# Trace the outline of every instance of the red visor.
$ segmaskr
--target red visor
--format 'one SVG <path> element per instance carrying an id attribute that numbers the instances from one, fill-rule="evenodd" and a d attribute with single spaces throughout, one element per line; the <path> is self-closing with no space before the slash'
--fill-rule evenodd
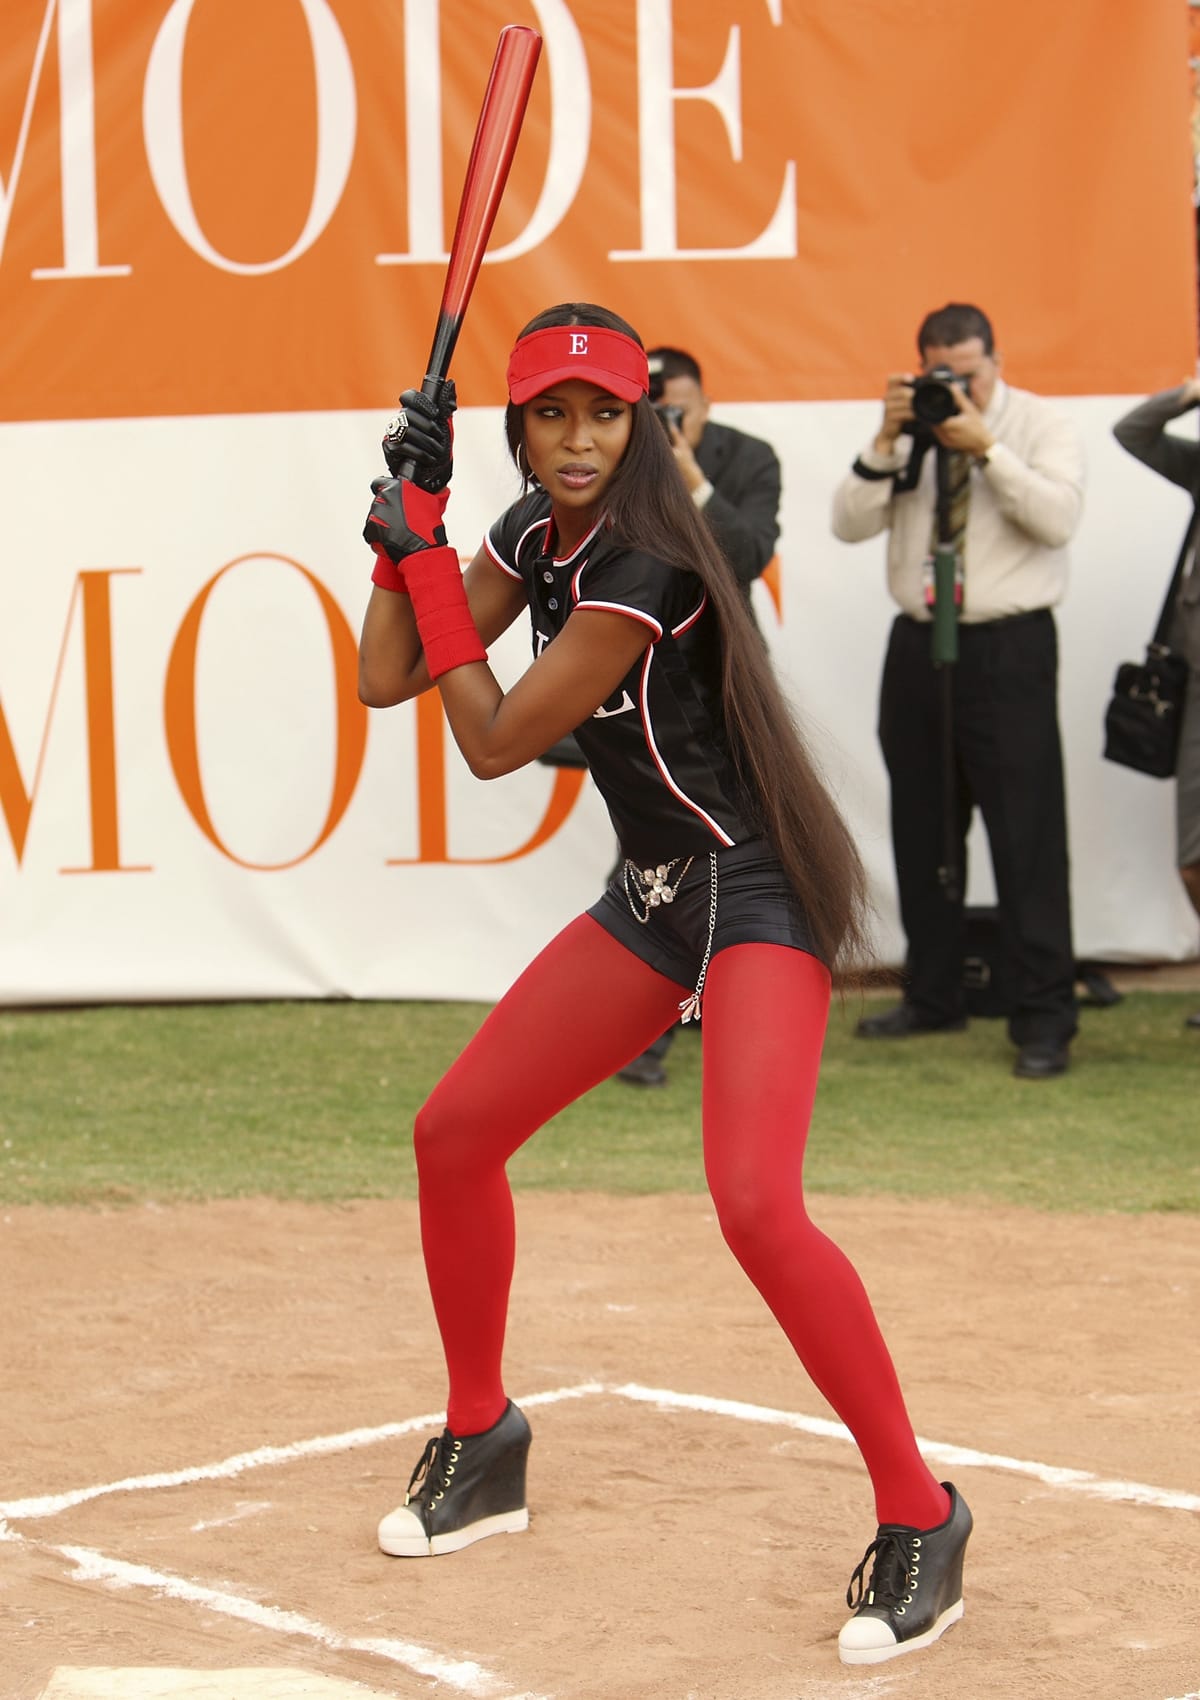
<path id="1" fill-rule="evenodd" d="M 520 405 L 561 381 L 580 378 L 631 404 L 649 392 L 647 357 L 641 345 L 627 335 L 605 327 L 587 326 L 546 327 L 520 339 L 512 351 L 506 373 L 511 402 Z"/>

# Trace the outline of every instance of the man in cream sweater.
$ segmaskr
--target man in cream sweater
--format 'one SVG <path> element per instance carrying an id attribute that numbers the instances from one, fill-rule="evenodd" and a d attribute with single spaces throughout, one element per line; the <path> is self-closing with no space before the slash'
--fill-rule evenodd
<path id="1" fill-rule="evenodd" d="M 1085 476 L 1083 446 L 1073 423 L 1045 400 L 1003 382 L 991 324 L 977 306 L 953 303 L 926 316 L 917 334 L 921 371 L 888 377 L 880 426 L 834 494 L 833 531 L 851 544 L 887 533 L 887 583 L 897 607 L 882 678 L 878 732 L 890 779 L 893 847 L 907 952 L 904 1001 L 881 1015 L 864 1017 L 857 1031 L 866 1038 L 901 1038 L 966 1026 L 963 899 L 945 880 L 951 848 L 962 871 L 971 812 L 979 807 L 987 830 L 1001 918 L 1013 973 L 1009 1034 L 1018 1049 L 1014 1073 L 1041 1080 L 1065 1073 L 1077 1022 L 1063 769 L 1057 709 L 1057 633 L 1052 610 L 1065 594 L 1068 544 L 1080 517 Z M 956 658 L 948 681 L 932 645 L 938 461 L 961 482 Z M 938 369 L 946 417 L 914 428 L 914 382 Z M 914 482 L 914 443 L 929 446 Z M 940 536 L 947 536 L 945 499 Z"/>

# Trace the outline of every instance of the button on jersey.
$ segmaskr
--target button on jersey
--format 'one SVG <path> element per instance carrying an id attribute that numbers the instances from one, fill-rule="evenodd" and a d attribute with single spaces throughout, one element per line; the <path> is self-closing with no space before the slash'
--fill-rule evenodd
<path id="1" fill-rule="evenodd" d="M 601 520 L 568 557 L 549 555 L 550 499 L 539 490 L 515 503 L 491 528 L 485 545 L 497 568 L 522 582 L 531 612 L 534 658 L 556 637 L 575 609 L 616 610 L 644 624 L 648 647 L 612 697 L 574 732 L 609 812 L 623 853 L 645 865 L 744 841 L 756 832 L 729 749 L 720 696 L 721 665 L 717 621 L 700 578 L 620 543 Z"/>

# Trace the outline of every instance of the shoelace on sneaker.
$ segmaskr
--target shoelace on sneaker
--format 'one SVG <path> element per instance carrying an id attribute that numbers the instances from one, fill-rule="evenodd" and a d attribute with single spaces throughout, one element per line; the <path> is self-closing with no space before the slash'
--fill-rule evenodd
<path id="1" fill-rule="evenodd" d="M 407 1507 L 414 1499 L 413 1488 L 419 1483 L 416 1499 L 436 1504 L 449 1488 L 462 1443 L 451 1435 L 449 1430 L 444 1430 L 442 1434 L 429 1440 L 410 1478 L 404 1502 Z"/>
<path id="2" fill-rule="evenodd" d="M 907 1534 L 897 1529 L 885 1529 L 869 1544 L 862 1559 L 853 1573 L 846 1594 L 846 1604 L 854 1611 L 864 1603 L 895 1611 L 897 1615 L 903 1616 L 919 1584 L 921 1536 L 915 1533 Z M 863 1583 L 865 1568 L 873 1555 L 875 1559 L 870 1581 L 865 1590 Z"/>

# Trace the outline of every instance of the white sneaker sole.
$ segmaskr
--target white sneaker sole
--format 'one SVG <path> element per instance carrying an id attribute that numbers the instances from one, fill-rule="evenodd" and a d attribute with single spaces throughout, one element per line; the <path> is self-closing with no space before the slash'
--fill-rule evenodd
<path id="1" fill-rule="evenodd" d="M 942 1613 L 928 1631 L 916 1637 L 883 1645 L 858 1647 L 844 1646 L 839 1637 L 839 1658 L 842 1663 L 851 1665 L 880 1663 L 901 1655 L 930 1646 L 953 1624 L 963 1617 L 963 1602 L 961 1598 Z M 846 1629 L 858 1622 L 879 1622 L 875 1620 L 851 1619 Z"/>
<path id="2" fill-rule="evenodd" d="M 390 1518 L 385 1518 L 379 1527 L 378 1542 L 381 1551 L 389 1556 L 404 1557 L 437 1556 L 460 1550 L 482 1539 L 492 1535 L 525 1531 L 528 1527 L 528 1509 L 523 1507 L 517 1510 L 481 1519 L 460 1529 L 428 1538 L 423 1531 L 391 1531 L 386 1528 Z M 415 1524 L 418 1520 L 409 1512 L 408 1519 Z"/>

